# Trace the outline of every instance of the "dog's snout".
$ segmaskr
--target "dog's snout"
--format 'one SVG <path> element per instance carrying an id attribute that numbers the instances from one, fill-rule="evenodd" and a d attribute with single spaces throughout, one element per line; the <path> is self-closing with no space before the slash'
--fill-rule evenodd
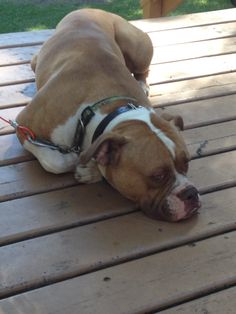
<path id="1" fill-rule="evenodd" d="M 193 202 L 198 200 L 198 194 L 199 194 L 197 189 L 193 186 L 190 186 L 188 187 L 179 193 L 178 196 L 181 199 L 179 200 L 186 201 L 191 201 Z"/>

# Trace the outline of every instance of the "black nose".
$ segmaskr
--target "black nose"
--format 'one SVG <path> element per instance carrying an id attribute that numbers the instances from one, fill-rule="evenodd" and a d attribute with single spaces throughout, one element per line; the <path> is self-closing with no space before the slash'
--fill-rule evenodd
<path id="1" fill-rule="evenodd" d="M 198 191 L 194 186 L 190 186 L 188 187 L 178 194 L 178 197 L 183 201 L 197 201 L 198 199 Z"/>

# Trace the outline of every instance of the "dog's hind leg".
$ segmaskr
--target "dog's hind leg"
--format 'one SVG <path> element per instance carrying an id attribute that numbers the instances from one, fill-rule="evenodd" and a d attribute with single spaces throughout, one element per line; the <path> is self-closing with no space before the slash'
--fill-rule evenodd
<path id="1" fill-rule="evenodd" d="M 130 71 L 134 76 L 146 93 L 148 93 L 149 88 L 146 82 L 147 77 L 149 72 L 149 68 L 153 54 L 153 48 L 152 43 L 148 35 L 123 19 L 119 17 L 114 21 L 115 39 L 121 50 L 125 59 L 126 65 Z"/>

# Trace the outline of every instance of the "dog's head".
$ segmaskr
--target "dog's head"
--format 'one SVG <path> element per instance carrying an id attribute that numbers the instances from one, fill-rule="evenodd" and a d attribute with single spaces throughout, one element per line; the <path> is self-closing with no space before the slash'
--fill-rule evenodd
<path id="1" fill-rule="evenodd" d="M 95 158 L 101 172 L 107 181 L 124 196 L 136 202 L 147 215 L 153 218 L 170 221 L 177 221 L 188 218 L 195 214 L 200 207 L 200 203 L 198 191 L 192 183 L 187 178 L 188 165 L 190 157 L 183 139 L 180 133 L 180 129 L 183 129 L 183 121 L 181 117 L 166 116 L 160 117 L 153 113 L 150 113 L 150 123 L 146 123 L 142 121 L 135 120 L 123 122 L 116 126 L 112 131 L 101 136 L 91 145 L 89 149 L 81 154 L 80 161 L 81 164 L 86 164 L 91 158 Z"/>

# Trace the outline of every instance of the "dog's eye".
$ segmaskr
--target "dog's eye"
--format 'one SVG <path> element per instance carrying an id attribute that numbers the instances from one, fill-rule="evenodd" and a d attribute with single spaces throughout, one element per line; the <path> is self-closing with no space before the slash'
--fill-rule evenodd
<path id="1" fill-rule="evenodd" d="M 151 175 L 152 182 L 153 181 L 156 183 L 160 183 L 164 181 L 166 177 L 166 172 L 162 171 L 164 172 L 158 172 Z"/>

